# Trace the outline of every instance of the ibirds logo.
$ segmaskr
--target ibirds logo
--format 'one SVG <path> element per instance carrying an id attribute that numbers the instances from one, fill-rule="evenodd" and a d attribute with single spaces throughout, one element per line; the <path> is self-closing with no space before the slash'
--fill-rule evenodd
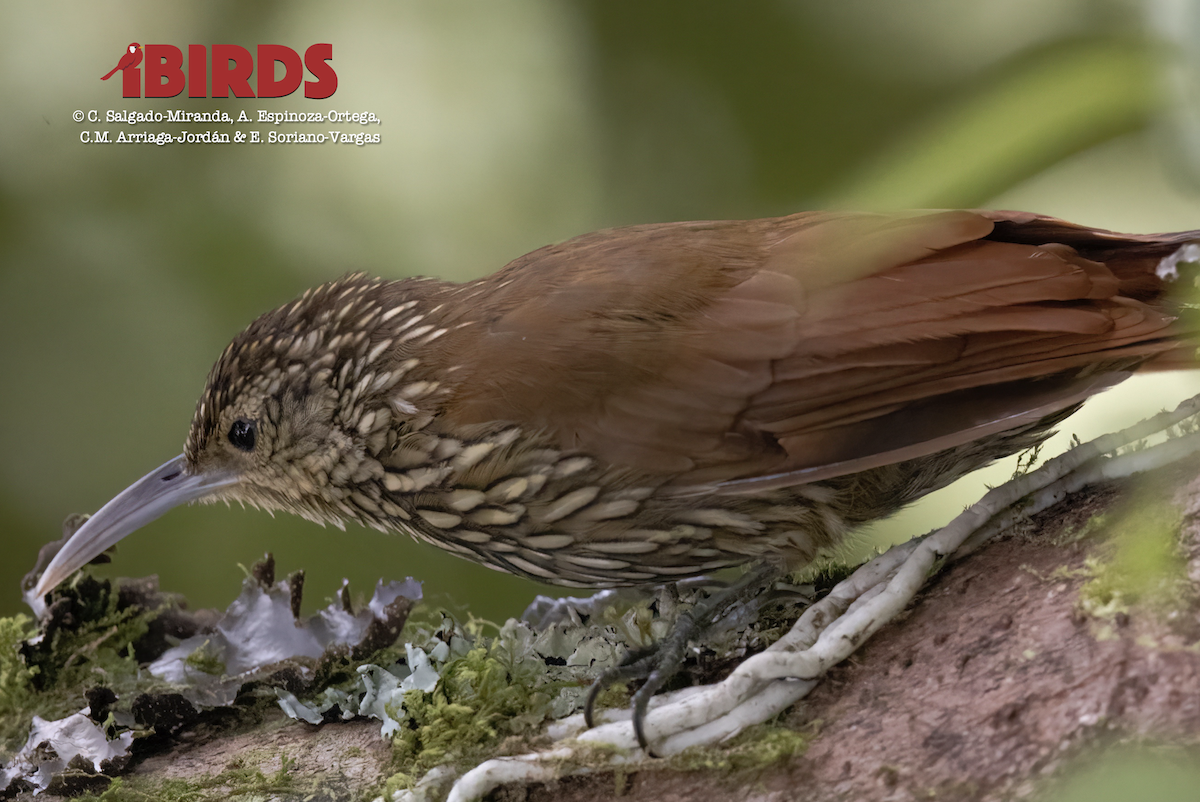
<path id="1" fill-rule="evenodd" d="M 183 53 L 173 45 L 154 44 L 142 45 L 135 42 L 128 45 L 115 67 L 101 79 L 108 80 L 118 71 L 122 72 L 123 98 L 169 98 L 178 96 L 186 89 L 188 98 L 228 98 L 230 93 L 239 98 L 273 98 L 289 96 L 304 83 L 304 97 L 311 99 L 324 99 L 333 95 L 338 85 L 337 75 L 330 63 L 333 56 L 331 43 L 319 43 L 308 46 L 303 58 L 290 47 L 274 44 L 257 44 L 257 77 L 255 89 L 251 87 L 250 80 L 255 70 L 256 60 L 249 50 L 239 45 L 217 44 L 211 46 L 211 85 L 209 47 L 189 43 L 187 76 L 183 70 Z M 283 77 L 277 79 L 278 64 L 283 64 Z M 315 80 L 304 80 L 305 67 Z M 143 96 L 143 70 L 146 76 Z"/>

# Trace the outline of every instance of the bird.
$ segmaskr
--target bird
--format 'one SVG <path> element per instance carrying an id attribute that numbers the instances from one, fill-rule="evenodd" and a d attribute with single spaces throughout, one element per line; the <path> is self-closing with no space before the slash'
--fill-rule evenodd
<path id="1" fill-rule="evenodd" d="M 143 57 L 142 46 L 135 42 L 129 44 L 116 66 L 100 80 L 107 80 L 118 71 L 123 70 L 130 67 L 134 67 L 141 63 Z"/>
<path id="2" fill-rule="evenodd" d="M 890 214 L 815 211 L 768 219 L 663 223 L 596 231 L 525 254 L 490 276 L 458 284 L 429 278 L 386 280 L 354 273 L 316 287 L 254 321 L 224 349 L 208 376 L 181 454 L 132 484 L 80 527 L 48 565 L 33 592 L 39 598 L 131 532 L 183 502 L 237 501 L 339 526 L 349 521 L 410 536 L 492 568 L 560 586 L 594 588 L 655 586 L 745 565 L 759 585 L 806 564 L 853 531 L 998 458 L 1033 447 L 1088 398 L 1139 371 L 1192 366 L 1196 350 L 1187 304 L 1178 298 L 1179 267 L 1200 257 L 1200 230 L 1157 235 L 1123 235 L 1026 212 L 953 210 Z"/>

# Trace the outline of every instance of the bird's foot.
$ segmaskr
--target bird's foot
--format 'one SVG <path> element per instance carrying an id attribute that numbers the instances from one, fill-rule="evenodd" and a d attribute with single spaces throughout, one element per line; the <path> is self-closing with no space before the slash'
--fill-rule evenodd
<path id="1" fill-rule="evenodd" d="M 588 728 L 595 725 L 594 706 L 599 693 L 613 683 L 641 679 L 646 680 L 632 697 L 632 724 L 639 746 L 653 757 L 643 725 L 649 701 L 680 669 L 684 661 L 688 643 L 720 622 L 737 606 L 756 598 L 783 573 L 783 566 L 776 562 L 762 562 L 736 582 L 718 590 L 678 616 L 669 635 L 660 642 L 649 647 L 629 650 L 619 665 L 603 672 L 592 685 L 585 703 L 584 718 Z"/>

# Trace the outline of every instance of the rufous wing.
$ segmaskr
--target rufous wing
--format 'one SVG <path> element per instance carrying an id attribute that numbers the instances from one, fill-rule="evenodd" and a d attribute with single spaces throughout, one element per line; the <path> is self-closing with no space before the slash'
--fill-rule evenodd
<path id="1" fill-rule="evenodd" d="M 1028 214 L 948 212 L 895 216 L 821 212 L 767 220 L 672 224 L 600 232 L 534 252 L 486 280 L 481 326 L 447 416 L 459 424 L 501 419 L 550 431 L 562 445 L 638 471 L 675 475 L 673 483 L 739 492 L 816 480 L 917 457 L 1041 419 L 1117 382 L 1140 363 L 1174 348 L 1172 317 L 1157 304 L 1162 282 L 1153 272 L 1158 260 L 1193 235 L 1126 238 Z"/>

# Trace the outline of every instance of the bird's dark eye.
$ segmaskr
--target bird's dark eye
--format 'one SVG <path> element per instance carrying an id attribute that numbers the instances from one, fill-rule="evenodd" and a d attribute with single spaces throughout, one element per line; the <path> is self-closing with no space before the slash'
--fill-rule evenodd
<path id="1" fill-rule="evenodd" d="M 228 438 L 229 442 L 239 449 L 248 452 L 253 451 L 256 440 L 256 426 L 254 422 L 246 419 L 238 419 L 232 425 L 228 433 Z"/>

